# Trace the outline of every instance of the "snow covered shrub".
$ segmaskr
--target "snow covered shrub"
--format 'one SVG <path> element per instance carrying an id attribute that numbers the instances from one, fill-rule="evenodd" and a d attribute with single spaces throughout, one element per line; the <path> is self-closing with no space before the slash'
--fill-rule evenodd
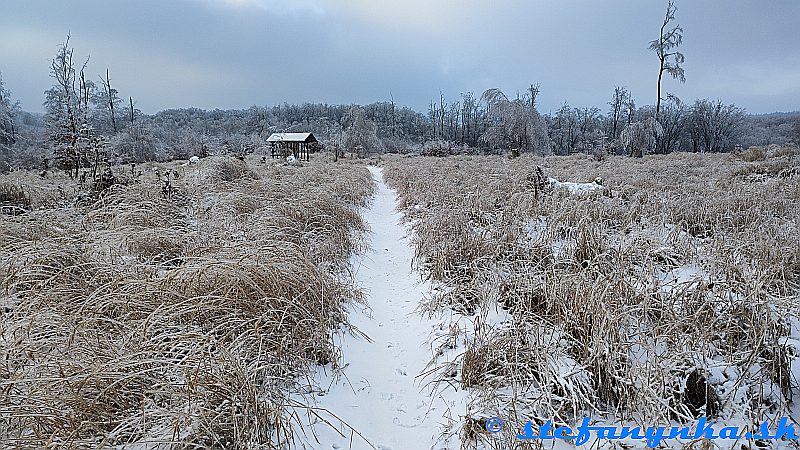
<path id="1" fill-rule="evenodd" d="M 12 183 L 2 182 L 0 185 L 0 206 L 10 206 L 27 209 L 31 206 L 31 201 L 29 197 L 20 186 Z"/>
<path id="2" fill-rule="evenodd" d="M 663 135 L 664 131 L 660 123 L 655 118 L 651 117 L 641 121 L 633 122 L 627 125 L 620 135 L 620 141 L 623 148 L 632 156 L 636 156 L 640 157 L 648 151 L 654 148 L 659 137 Z"/>
<path id="3" fill-rule="evenodd" d="M 439 156 L 437 157 L 450 156 L 458 153 L 463 149 L 454 142 L 440 140 L 431 140 L 424 143 L 423 147 L 420 153 L 423 156 Z"/>
<path id="4" fill-rule="evenodd" d="M 800 147 L 797 143 L 790 142 L 782 146 L 779 146 L 770 152 L 770 157 L 778 158 L 783 157 L 791 157 L 795 156 L 800 155 Z"/>
<path id="5" fill-rule="evenodd" d="M 407 139 L 391 137 L 386 137 L 382 138 L 383 147 L 387 153 L 406 154 L 411 152 L 414 150 L 414 146 L 412 142 L 408 141 Z"/>
<path id="6" fill-rule="evenodd" d="M 750 162 L 757 161 L 764 161 L 767 157 L 767 152 L 765 148 L 752 146 L 746 150 L 741 152 L 737 155 L 744 161 Z"/>
<path id="7" fill-rule="evenodd" d="M 243 179 L 257 179 L 258 177 L 255 172 L 249 168 L 246 162 L 236 158 L 230 157 L 210 157 L 204 176 L 209 180 L 223 182 L 231 182 Z"/>

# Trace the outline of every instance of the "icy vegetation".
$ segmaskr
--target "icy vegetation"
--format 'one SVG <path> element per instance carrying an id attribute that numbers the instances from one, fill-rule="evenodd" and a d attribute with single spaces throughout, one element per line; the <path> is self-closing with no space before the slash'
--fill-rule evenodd
<path id="1" fill-rule="evenodd" d="M 457 361 L 437 367 L 440 375 L 470 391 L 461 433 L 465 445 L 499 449 L 520 448 L 515 436 L 527 420 L 573 425 L 587 415 L 600 422 L 648 425 L 690 422 L 703 415 L 720 422 L 747 426 L 797 412 L 792 401 L 797 391 L 798 294 L 800 285 L 800 183 L 795 170 L 800 163 L 797 154 L 790 152 L 750 163 L 732 155 L 689 154 L 596 160 L 580 156 L 565 158 L 523 158 L 472 157 L 391 159 L 384 165 L 387 181 L 399 191 L 404 213 L 414 232 L 417 266 L 439 290 L 424 306 L 432 313 L 455 311 L 472 324 L 453 333 L 461 355 Z M 506 429 L 498 435 L 487 435 L 480 425 L 492 415 L 507 419 Z M 768 174 L 755 180 L 751 173 Z M 644 447 L 644 441 L 627 444 Z"/>
<path id="2" fill-rule="evenodd" d="M 289 395 L 310 367 L 335 362 L 340 354 L 329 333 L 345 321 L 344 304 L 361 297 L 345 273 L 349 256 L 355 250 L 366 227 L 357 211 L 370 197 L 374 187 L 366 169 L 358 166 L 274 166 L 224 158 L 197 159 L 191 166 L 178 163 L 140 165 L 143 174 L 117 178 L 117 183 L 95 196 L 76 196 L 66 176 L 41 177 L 20 171 L 0 178 L 0 186 L 18 186 L 27 201 L 25 214 L 0 217 L 0 268 L 3 289 L 0 302 L 0 443 L 17 448 L 277 448 L 292 440 Z"/>

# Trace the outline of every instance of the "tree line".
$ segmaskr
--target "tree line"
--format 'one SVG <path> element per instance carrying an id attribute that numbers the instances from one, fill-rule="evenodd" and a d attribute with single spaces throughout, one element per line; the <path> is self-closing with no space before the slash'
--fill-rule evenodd
<path id="1" fill-rule="evenodd" d="M 178 159 L 215 154 L 243 154 L 264 151 L 266 137 L 275 132 L 311 132 L 338 156 L 344 149 L 362 156 L 370 153 L 418 151 L 429 154 L 509 152 L 513 156 L 526 152 L 562 155 L 577 153 L 611 153 L 641 156 L 646 153 L 664 154 L 676 151 L 722 152 L 745 146 L 800 142 L 800 113 L 751 116 L 738 106 L 715 99 L 698 99 L 688 103 L 661 90 L 665 75 L 685 83 L 684 56 L 679 50 L 684 30 L 674 23 L 677 9 L 670 0 L 657 38 L 649 43 L 658 60 L 656 104 L 639 106 L 625 86 L 615 86 L 604 107 L 563 105 L 553 113 L 541 114 L 537 104 L 541 85 L 532 84 L 512 97 L 498 89 L 488 89 L 479 95 L 468 91 L 455 99 L 447 99 L 441 91 L 424 114 L 396 104 L 394 98 L 366 105 L 332 105 L 312 102 L 299 105 L 254 106 L 241 110 L 168 109 L 148 116 L 136 108 L 133 96 L 122 97 L 115 87 L 108 67 L 92 76 L 89 69 L 89 58 L 77 59 L 68 35 L 49 64 L 52 86 L 45 91 L 44 115 L 24 112 L 6 89 L 0 72 L 0 162 L 0 168 L 13 166 L 50 168 L 52 164 L 79 178 L 81 168 L 88 168 L 93 179 L 101 175 L 103 166 L 121 163 Z"/>

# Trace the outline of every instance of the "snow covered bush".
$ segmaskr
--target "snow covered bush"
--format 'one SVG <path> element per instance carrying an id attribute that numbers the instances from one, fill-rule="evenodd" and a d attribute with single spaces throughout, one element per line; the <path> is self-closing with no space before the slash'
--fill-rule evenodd
<path id="1" fill-rule="evenodd" d="M 620 136 L 621 146 L 632 156 L 636 156 L 640 157 L 648 151 L 655 148 L 658 138 L 663 135 L 664 130 L 660 123 L 652 116 L 642 121 L 633 122 L 627 125 L 623 130 Z"/>

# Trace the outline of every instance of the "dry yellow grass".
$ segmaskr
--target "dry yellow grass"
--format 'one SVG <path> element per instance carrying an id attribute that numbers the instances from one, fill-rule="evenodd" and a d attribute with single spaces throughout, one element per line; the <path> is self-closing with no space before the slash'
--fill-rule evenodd
<path id="1" fill-rule="evenodd" d="M 71 207 L 76 190 L 68 179 L 59 174 L 43 179 L 34 174 L 17 172 L 1 178 L 0 182 L 20 186 L 30 197 L 33 210 L 24 215 L 0 217 L 0 272 L 2 276 L 0 327 L 0 442 L 16 448 L 90 448 L 161 443 L 163 448 L 278 448 L 292 439 L 287 394 L 311 365 L 335 363 L 338 351 L 329 338 L 331 328 L 344 322 L 343 304 L 360 298 L 343 273 L 365 227 L 356 209 L 367 202 L 373 190 L 372 178 L 364 167 L 320 164 L 290 167 L 244 163 L 234 159 L 210 159 L 195 165 L 151 165 L 161 171 L 177 171 L 169 198 L 165 198 L 157 175 L 148 171 L 136 183 L 114 187 L 101 196 Z"/>
<path id="2" fill-rule="evenodd" d="M 431 309 L 450 308 L 476 317 L 476 325 L 456 366 L 440 368 L 442 376 L 452 375 L 476 396 L 475 409 L 511 419 L 510 432 L 488 443 L 496 448 L 523 448 L 514 433 L 528 420 L 550 420 L 567 424 L 586 415 L 613 421 L 638 421 L 649 424 L 688 420 L 701 415 L 738 417 L 747 423 L 786 412 L 797 384 L 790 376 L 790 361 L 796 349 L 786 344 L 792 318 L 798 315 L 800 283 L 800 157 L 793 151 L 772 151 L 746 162 L 732 155 L 675 154 L 637 159 L 612 156 L 600 162 L 584 156 L 510 159 L 496 157 L 396 158 L 384 163 L 386 180 L 399 191 L 405 216 L 412 223 L 417 262 L 442 289 L 426 306 Z M 537 187 L 536 166 L 548 176 L 564 181 L 589 182 L 601 178 L 604 189 L 576 196 L 561 187 L 542 194 Z M 498 305 L 510 311 L 512 320 L 498 326 L 484 317 Z"/>

